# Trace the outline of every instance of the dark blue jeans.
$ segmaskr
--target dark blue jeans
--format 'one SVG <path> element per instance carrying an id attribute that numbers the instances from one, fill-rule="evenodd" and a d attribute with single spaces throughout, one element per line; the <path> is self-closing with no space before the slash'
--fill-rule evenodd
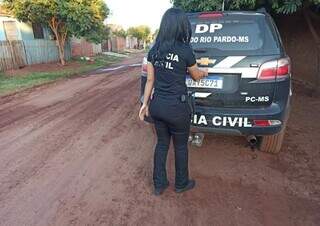
<path id="1" fill-rule="evenodd" d="M 172 137 L 175 153 L 175 169 L 176 173 L 175 178 L 175 187 L 178 189 L 183 188 L 187 185 L 189 180 L 188 165 L 188 141 L 191 117 L 191 112 L 187 102 L 181 102 L 180 97 L 160 97 L 155 95 L 150 104 L 150 113 L 154 121 L 157 135 L 157 142 L 154 155 L 154 164 L 153 179 L 155 188 L 161 188 L 167 185 L 168 183 L 166 168 L 167 155 L 171 138 Z"/>

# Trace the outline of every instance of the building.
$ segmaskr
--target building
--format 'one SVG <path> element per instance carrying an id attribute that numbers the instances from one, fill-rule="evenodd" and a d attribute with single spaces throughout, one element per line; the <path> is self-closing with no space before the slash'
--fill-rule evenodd
<path id="1" fill-rule="evenodd" d="M 137 49 L 138 47 L 138 41 L 136 37 L 127 36 L 126 39 L 126 48 L 129 49 Z"/>
<path id="2" fill-rule="evenodd" d="M 103 42 L 103 43 L 102 47 L 103 51 L 107 51 L 116 52 L 120 53 L 125 51 L 125 49 L 134 49 L 138 48 L 138 42 L 137 38 L 133 37 L 127 35 L 125 31 L 120 25 L 112 24 L 108 24 L 107 26 L 110 30 L 109 38 Z"/>
<path id="3" fill-rule="evenodd" d="M 29 65 L 42 63 L 57 62 L 59 61 L 59 55 L 56 43 L 50 29 L 42 26 L 39 24 L 25 23 L 19 21 L 8 13 L 4 8 L 0 6 L 0 71 L 14 69 L 24 67 L 25 65 Z M 65 48 L 65 59 L 70 59 L 71 53 L 70 45 L 67 41 Z"/>
<path id="4" fill-rule="evenodd" d="M 53 39 L 53 38 L 49 30 L 49 29 L 44 28 L 39 24 L 31 24 L 20 22 L 14 18 L 6 16 L 0 16 L 0 41 L 8 41 L 21 40 L 25 40 L 44 39 L 49 40 Z"/>
<path id="5" fill-rule="evenodd" d="M 34 24 L 21 22 L 17 20 L 17 19 L 13 17 L 1 6 L 0 7 L 0 41 L 6 41 L 25 40 L 44 39 L 49 40 L 54 38 L 51 34 L 50 30 L 51 29 L 45 28 L 39 24 Z"/>

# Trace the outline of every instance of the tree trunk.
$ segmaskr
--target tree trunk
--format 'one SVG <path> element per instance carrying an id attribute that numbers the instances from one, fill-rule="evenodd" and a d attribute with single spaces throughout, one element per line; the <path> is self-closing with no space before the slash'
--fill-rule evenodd
<path id="1" fill-rule="evenodd" d="M 309 29 L 311 33 L 316 45 L 317 55 L 317 67 L 315 82 L 315 91 L 318 92 L 320 91 L 320 36 L 317 32 L 311 20 L 311 18 L 309 12 L 310 9 L 306 9 L 306 7 L 303 11 L 303 14 L 306 21 Z"/>
<path id="2" fill-rule="evenodd" d="M 141 47 L 141 40 L 139 38 L 137 42 L 138 42 L 138 49 L 142 48 Z"/>
<path id="3" fill-rule="evenodd" d="M 64 53 L 65 41 L 66 41 L 67 33 L 63 24 L 54 17 L 49 21 L 49 25 L 55 36 L 56 40 L 56 44 L 58 49 L 60 61 L 61 64 L 64 65 L 66 64 Z"/>
<path id="4" fill-rule="evenodd" d="M 63 43 L 57 41 L 57 42 L 59 53 L 60 62 L 63 66 L 64 65 L 66 64 L 65 60 L 64 51 L 64 44 L 61 44 Z"/>

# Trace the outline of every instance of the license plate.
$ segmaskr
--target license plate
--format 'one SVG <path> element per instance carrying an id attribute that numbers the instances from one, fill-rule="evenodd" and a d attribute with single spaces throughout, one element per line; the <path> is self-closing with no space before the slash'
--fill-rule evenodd
<path id="1" fill-rule="evenodd" d="M 198 88 L 209 88 L 222 89 L 223 87 L 223 80 L 221 77 L 215 76 L 217 77 L 210 77 L 202 79 L 198 81 L 195 81 L 190 78 L 188 78 L 186 79 L 186 83 L 187 87 Z"/>

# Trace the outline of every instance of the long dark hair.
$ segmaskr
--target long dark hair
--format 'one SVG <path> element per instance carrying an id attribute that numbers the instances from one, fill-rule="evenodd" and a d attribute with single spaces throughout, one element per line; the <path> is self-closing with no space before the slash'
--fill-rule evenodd
<path id="1" fill-rule="evenodd" d="M 172 47 L 178 42 L 189 44 L 190 42 L 192 31 L 190 22 L 186 14 L 182 9 L 176 8 L 169 8 L 164 14 L 162 18 L 158 34 L 154 45 L 150 51 L 153 63 L 157 60 L 161 61 L 165 59 L 166 56 Z"/>

